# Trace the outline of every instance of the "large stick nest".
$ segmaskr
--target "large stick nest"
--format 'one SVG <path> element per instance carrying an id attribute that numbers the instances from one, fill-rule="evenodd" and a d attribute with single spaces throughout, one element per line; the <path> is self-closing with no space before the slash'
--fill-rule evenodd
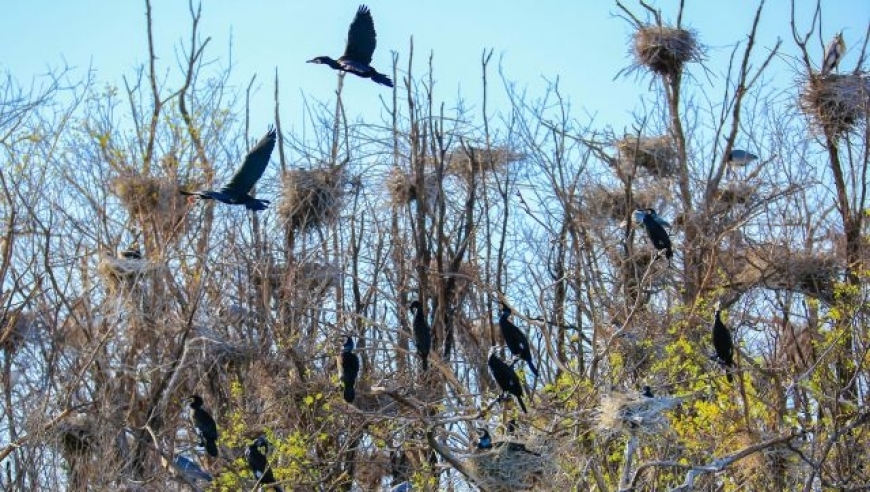
<path id="1" fill-rule="evenodd" d="M 870 80 L 865 73 L 811 75 L 804 86 L 804 90 L 800 96 L 800 109 L 809 116 L 815 129 L 823 133 L 837 136 L 850 132 L 859 120 L 866 119 L 870 105 Z"/>
<path id="2" fill-rule="evenodd" d="M 179 193 L 179 188 L 176 182 L 164 178 L 132 174 L 116 177 L 112 183 L 112 189 L 132 217 L 139 221 L 141 225 L 154 224 L 165 230 L 174 228 L 184 220 L 187 214 L 187 199 Z"/>
<path id="3" fill-rule="evenodd" d="M 678 171 L 677 152 L 672 140 L 669 136 L 647 137 L 638 137 L 629 135 L 616 142 L 620 163 L 623 168 L 639 168 L 644 169 L 651 175 L 655 177 L 666 177 L 673 176 Z"/>
<path id="4" fill-rule="evenodd" d="M 798 292 L 830 304 L 834 302 L 835 283 L 841 278 L 842 267 L 835 257 L 829 255 L 793 252 L 782 246 L 769 245 L 759 247 L 742 254 L 741 261 L 736 265 L 740 268 L 732 275 L 734 286 L 746 290 L 753 287 L 759 286 L 774 290 L 786 290 Z"/>
<path id="5" fill-rule="evenodd" d="M 523 160 L 525 156 L 506 147 L 493 147 L 488 149 L 469 146 L 448 153 L 446 172 L 453 175 L 466 178 L 473 172 L 477 174 L 490 171 L 499 172 L 505 169 L 508 164 Z"/>
<path id="6" fill-rule="evenodd" d="M 295 169 L 285 173 L 283 181 L 283 193 L 281 202 L 278 207 L 278 213 L 287 223 L 287 227 L 299 231 L 306 231 L 334 221 L 339 215 L 343 202 L 346 174 L 344 166 L 334 166 L 330 168 L 316 169 Z"/>
<path id="7" fill-rule="evenodd" d="M 97 272 L 112 293 L 122 289 L 127 289 L 132 288 L 138 278 L 151 268 L 147 259 L 116 257 L 108 253 L 102 253 L 97 266 Z"/>
<path id="8" fill-rule="evenodd" d="M 416 179 L 413 173 L 405 172 L 398 168 L 392 168 L 386 182 L 389 193 L 394 204 L 409 204 L 415 201 L 421 196 L 416 183 Z M 437 177 L 434 173 L 428 172 L 423 175 L 423 186 L 426 202 L 431 205 L 437 201 L 439 194 L 439 186 Z"/>
<path id="9" fill-rule="evenodd" d="M 633 220 L 632 215 L 637 208 L 654 208 L 659 199 L 667 199 L 667 191 L 654 186 L 635 189 L 632 194 L 630 201 L 626 199 L 625 191 L 621 188 L 615 188 L 598 185 L 594 187 L 588 187 L 584 193 L 582 210 L 587 213 L 596 217 L 609 219 L 617 221 L 627 220 Z"/>
<path id="10" fill-rule="evenodd" d="M 613 392 L 602 397 L 598 412 L 597 422 L 599 430 L 606 433 L 628 433 L 659 434 L 669 428 L 669 422 L 664 412 L 677 406 L 680 402 L 678 398 L 664 397 L 646 397 L 639 394 L 634 395 L 617 392 Z"/>
<path id="11" fill-rule="evenodd" d="M 466 463 L 468 467 L 480 481 L 477 485 L 489 492 L 506 492 L 518 490 L 541 490 L 546 488 L 545 477 L 550 474 L 544 472 L 553 465 L 550 456 L 538 455 L 516 449 L 508 445 L 496 445 L 492 450 L 480 451 L 469 457 Z"/>
<path id="12" fill-rule="evenodd" d="M 637 63 L 646 67 L 654 73 L 665 76 L 674 76 L 680 73 L 685 63 L 700 60 L 702 53 L 693 31 L 658 25 L 646 25 L 639 28 L 634 36 L 634 52 Z"/>

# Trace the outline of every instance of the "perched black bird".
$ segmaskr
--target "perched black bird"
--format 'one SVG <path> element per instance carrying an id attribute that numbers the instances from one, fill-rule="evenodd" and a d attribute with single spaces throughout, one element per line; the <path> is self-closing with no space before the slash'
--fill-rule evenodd
<path id="1" fill-rule="evenodd" d="M 715 313 L 715 319 L 712 330 L 712 340 L 716 353 L 715 357 L 725 368 L 727 380 L 732 383 L 733 377 L 729 369 L 735 367 L 734 358 L 734 349 L 733 342 L 730 331 L 722 321 L 720 316 L 721 310 L 717 309 Z"/>
<path id="2" fill-rule="evenodd" d="M 650 386 L 646 385 L 642 387 L 642 390 L 641 395 L 647 398 L 654 398 L 654 395 Z"/>
<path id="3" fill-rule="evenodd" d="M 133 260 L 139 260 L 143 259 L 142 253 L 137 244 L 134 244 L 126 249 L 119 252 L 119 256 L 124 259 Z"/>
<path id="4" fill-rule="evenodd" d="M 194 426 L 196 432 L 200 439 L 200 446 L 204 447 L 209 455 L 216 458 L 218 455 L 218 449 L 216 443 L 219 436 L 216 423 L 210 414 L 202 408 L 203 400 L 199 395 L 192 395 L 185 400 L 189 405 L 191 410 L 190 419 Z"/>
<path id="5" fill-rule="evenodd" d="M 422 367 L 424 371 L 428 369 L 428 357 L 431 347 L 431 331 L 423 312 L 421 302 L 416 300 L 410 304 L 410 308 L 414 316 L 413 323 L 413 335 L 417 351 L 422 360 Z"/>
<path id="6" fill-rule="evenodd" d="M 499 325 L 507 346 L 511 353 L 527 363 L 530 369 L 537 378 L 538 372 L 532 361 L 532 357 L 529 343 L 525 334 L 515 325 L 508 319 L 512 312 L 506 304 L 502 304 L 501 315 L 499 319 Z"/>
<path id="7" fill-rule="evenodd" d="M 488 366 L 495 380 L 503 392 L 502 398 L 506 392 L 512 394 L 516 397 L 523 412 L 528 413 L 522 398 L 523 390 L 518 376 L 512 368 L 495 355 L 495 346 L 490 351 L 488 362 Z"/>
<path id="8" fill-rule="evenodd" d="M 252 444 L 248 446 L 245 452 L 245 458 L 250 469 L 261 487 L 267 486 L 276 482 L 271 468 L 268 463 L 266 456 L 269 450 L 269 443 L 265 436 L 259 436 Z M 284 492 L 280 486 L 272 485 L 273 490 L 277 492 Z"/>
<path id="9" fill-rule="evenodd" d="M 535 456 L 539 456 L 541 455 L 530 450 L 523 443 L 512 441 L 493 441 L 487 429 L 483 428 L 476 428 L 477 431 L 480 436 L 477 447 L 478 450 L 487 451 L 504 446 L 507 446 L 508 451 L 527 453 Z"/>
<path id="10" fill-rule="evenodd" d="M 343 346 L 343 350 L 339 359 L 339 363 L 341 374 L 341 380 L 343 388 L 343 397 L 346 402 L 353 403 L 355 396 L 355 383 L 359 373 L 360 367 L 360 362 L 358 356 L 353 353 L 354 343 L 352 337 L 348 337 Z"/>
<path id="11" fill-rule="evenodd" d="M 349 28 L 347 43 L 344 53 L 337 61 L 328 56 L 320 56 L 307 61 L 309 63 L 324 64 L 335 70 L 354 74 L 363 78 L 371 78 L 374 82 L 393 88 L 393 83 L 389 77 L 376 71 L 370 64 L 377 43 L 373 20 L 371 13 L 366 5 L 361 5 L 358 10 Z"/>
<path id="12" fill-rule="evenodd" d="M 231 179 L 229 183 L 218 191 L 207 190 L 201 191 L 192 191 L 180 190 L 181 194 L 189 196 L 196 196 L 203 200 L 214 200 L 233 205 L 244 205 L 248 210 L 259 211 L 267 209 L 270 200 L 252 198 L 249 194 L 266 169 L 277 138 L 277 129 L 271 128 L 267 133 L 246 156 L 242 165 Z"/>
<path id="13" fill-rule="evenodd" d="M 657 250 L 665 250 L 665 254 L 670 264 L 673 255 L 672 244 L 668 234 L 663 225 L 667 223 L 658 217 L 655 210 L 651 208 L 639 209 L 638 212 L 642 214 L 642 222 L 652 243 Z"/>

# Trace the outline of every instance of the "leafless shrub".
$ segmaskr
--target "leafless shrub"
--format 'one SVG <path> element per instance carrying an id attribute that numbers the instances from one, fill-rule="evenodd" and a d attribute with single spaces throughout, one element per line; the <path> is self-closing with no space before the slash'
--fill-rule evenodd
<path id="1" fill-rule="evenodd" d="M 804 85 L 804 89 L 800 96 L 800 108 L 810 119 L 817 131 L 837 136 L 847 133 L 852 130 L 857 122 L 866 118 L 870 107 L 870 79 L 863 71 L 850 74 L 843 74 L 811 75 Z"/>

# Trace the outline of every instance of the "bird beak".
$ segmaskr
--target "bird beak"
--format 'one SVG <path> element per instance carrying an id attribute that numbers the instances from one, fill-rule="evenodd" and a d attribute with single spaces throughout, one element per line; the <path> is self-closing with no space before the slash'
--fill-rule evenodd
<path id="1" fill-rule="evenodd" d="M 319 64 L 321 62 L 317 59 L 309 59 L 311 60 L 307 60 L 306 63 L 315 63 Z"/>

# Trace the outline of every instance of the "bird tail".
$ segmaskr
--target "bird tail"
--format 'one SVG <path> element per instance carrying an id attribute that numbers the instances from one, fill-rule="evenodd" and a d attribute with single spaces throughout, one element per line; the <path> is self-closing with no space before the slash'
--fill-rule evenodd
<path id="1" fill-rule="evenodd" d="M 427 371 L 428 369 L 428 353 L 420 353 L 420 356 L 422 360 L 422 367 L 423 371 Z"/>
<path id="2" fill-rule="evenodd" d="M 216 444 L 215 441 L 211 440 L 207 440 L 205 444 L 205 447 L 208 454 L 213 457 L 217 457 L 218 455 L 218 449 Z"/>
<path id="3" fill-rule="evenodd" d="M 265 210 L 270 202 L 267 200 L 251 199 L 245 202 L 245 207 L 249 210 L 256 211 L 260 211 Z"/>
<path id="4" fill-rule="evenodd" d="M 354 387 L 350 385 L 346 385 L 344 388 L 343 395 L 344 400 L 348 403 L 353 403 L 353 402 L 355 398 L 355 391 Z"/>
<path id="5" fill-rule="evenodd" d="M 384 85 L 388 87 L 393 87 L 394 85 L 391 79 L 387 76 L 381 73 L 375 72 L 371 77 L 373 81 L 379 84 Z"/>
<path id="6" fill-rule="evenodd" d="M 530 358 L 527 362 L 530 369 L 536 378 L 540 375 L 536 367 Z"/>
<path id="7" fill-rule="evenodd" d="M 524 413 L 528 413 L 527 409 L 525 405 L 521 396 L 518 396 L 517 399 L 521 408 Z"/>
<path id="8" fill-rule="evenodd" d="M 283 492 L 283 490 L 281 486 L 275 485 L 274 487 L 273 485 L 273 490 L 276 492 Z"/>

